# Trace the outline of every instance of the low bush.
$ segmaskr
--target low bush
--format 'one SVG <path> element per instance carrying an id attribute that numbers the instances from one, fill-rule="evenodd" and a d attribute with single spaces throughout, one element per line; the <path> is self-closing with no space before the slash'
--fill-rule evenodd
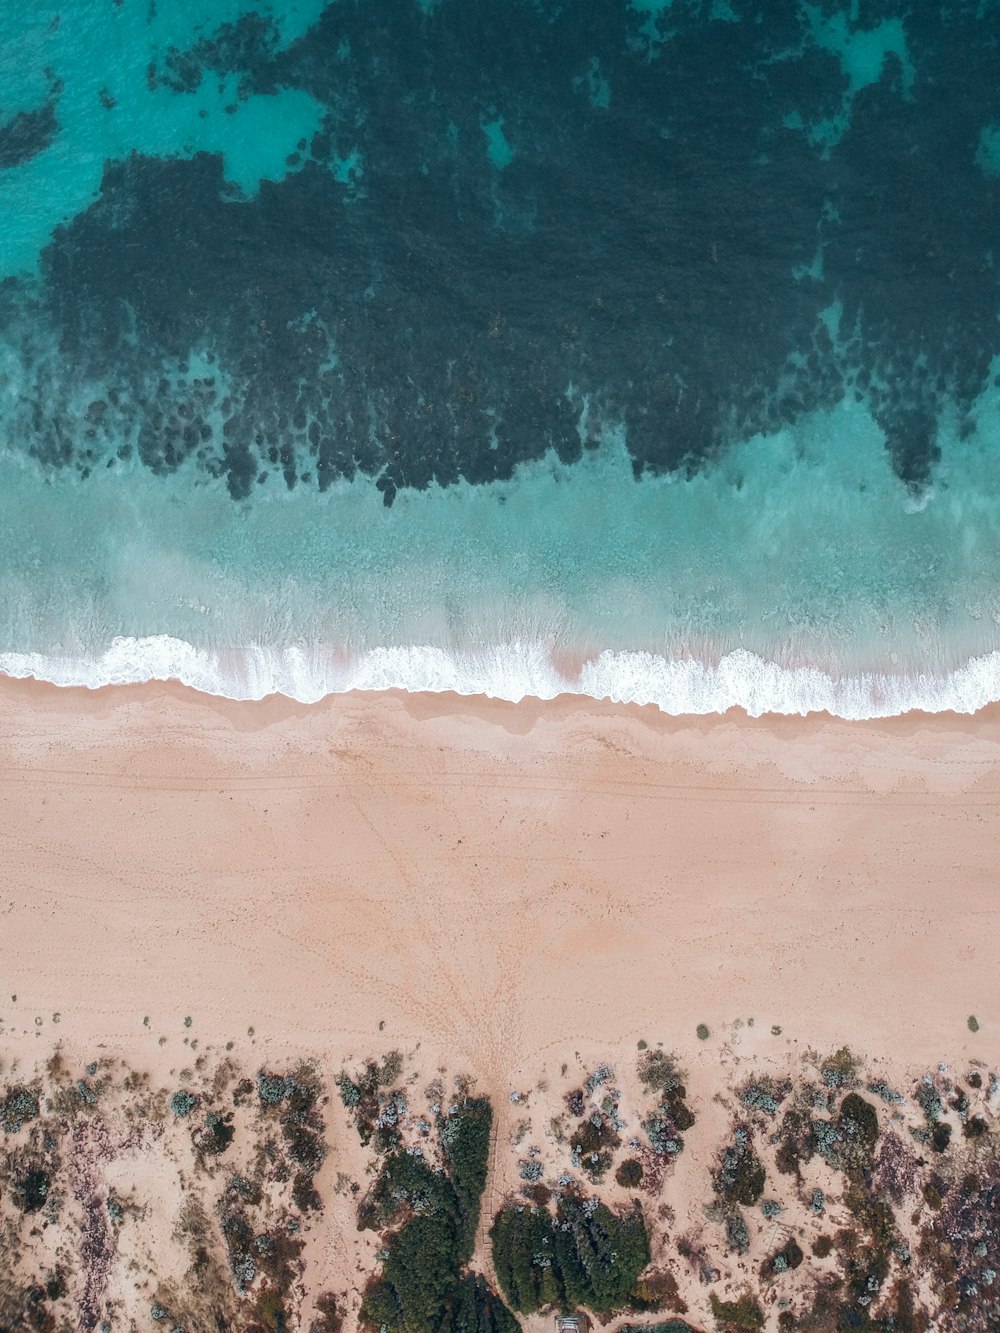
<path id="1" fill-rule="evenodd" d="M 499 1213 L 490 1232 L 494 1266 L 503 1293 L 513 1308 L 526 1315 L 555 1304 L 570 1308 L 580 1305 L 599 1314 L 627 1308 L 639 1275 L 650 1261 L 649 1241 L 641 1211 L 637 1208 L 618 1215 L 596 1200 L 562 1199 L 554 1217 L 546 1210 L 512 1207 Z"/>
<path id="2" fill-rule="evenodd" d="M 618 1184 L 625 1188 L 636 1188 L 642 1183 L 644 1173 L 642 1164 L 638 1159 L 630 1158 L 622 1162 L 616 1171 L 615 1178 Z"/>
<path id="3" fill-rule="evenodd" d="M 721 1301 L 713 1291 L 710 1295 L 711 1309 L 719 1327 L 727 1333 L 739 1333 L 761 1329 L 766 1321 L 763 1311 L 749 1293 L 734 1301 Z"/>

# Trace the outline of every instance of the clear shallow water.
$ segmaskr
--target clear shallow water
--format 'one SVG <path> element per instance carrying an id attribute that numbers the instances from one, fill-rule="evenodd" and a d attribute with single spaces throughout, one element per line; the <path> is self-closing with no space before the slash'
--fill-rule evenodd
<path id="1" fill-rule="evenodd" d="M 655 703 L 671 712 L 832 710 L 848 717 L 981 704 L 1000 697 L 1000 303 L 994 259 L 1000 201 L 991 150 L 1000 116 L 995 80 L 969 78 L 969 62 L 995 60 L 1000 18 L 991 6 L 956 6 L 946 21 L 894 7 L 635 5 L 511 5 L 502 19 L 475 4 L 249 6 L 89 2 L 0 20 L 0 59 L 11 78 L 0 112 L 0 553 L 0 669 L 70 684 L 171 677 L 238 698 L 392 686 L 549 697 L 563 690 Z"/>

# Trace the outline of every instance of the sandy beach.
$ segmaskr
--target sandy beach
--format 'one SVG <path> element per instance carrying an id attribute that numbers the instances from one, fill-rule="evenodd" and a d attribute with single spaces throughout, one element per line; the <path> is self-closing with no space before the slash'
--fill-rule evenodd
<path id="1" fill-rule="evenodd" d="M 680 1283 L 681 1307 L 710 1327 L 705 1286 L 714 1240 L 701 1240 L 706 1169 L 734 1114 L 730 1093 L 748 1071 L 792 1078 L 844 1045 L 861 1054 L 868 1074 L 905 1087 L 945 1060 L 956 1068 L 997 1059 L 999 922 L 995 856 L 1000 828 L 1000 711 L 858 723 L 815 717 L 670 719 L 654 711 L 569 698 L 519 705 L 445 695 L 345 695 L 308 708 L 279 699 L 241 705 L 162 685 L 86 692 L 11 681 L 0 684 L 0 778 L 3 806 L 0 894 L 0 1072 L 27 1080 L 59 1049 L 67 1061 L 117 1061 L 167 1090 L 183 1077 L 209 1079 L 220 1060 L 251 1070 L 314 1056 L 328 1073 L 399 1049 L 412 1087 L 457 1074 L 494 1103 L 494 1146 L 475 1261 L 489 1273 L 488 1218 L 519 1185 L 517 1153 L 528 1143 L 558 1173 L 565 1094 L 604 1061 L 616 1068 L 623 1114 L 645 1114 L 634 1067 L 638 1043 L 662 1044 L 686 1069 L 699 1125 L 659 1204 L 661 1258 L 681 1234 L 696 1256 Z M 354 1227 L 355 1202 L 343 1183 L 373 1169 L 336 1127 L 337 1152 L 316 1178 L 330 1209 L 304 1254 L 306 1303 L 328 1288 L 354 1320 L 375 1249 Z M 169 1209 L 147 1234 L 132 1299 L 148 1304 L 175 1221 Z M 189 1145 L 159 1177 L 127 1167 L 128 1186 L 153 1201 L 184 1168 Z M 775 1231 L 761 1222 L 751 1238 L 763 1254 Z"/>
<path id="2" fill-rule="evenodd" d="M 965 1018 L 1000 1019 L 993 966 L 1000 939 L 995 857 L 1000 827 L 1000 714 L 919 716 L 872 723 L 739 717 L 669 720 L 656 712 L 573 699 L 517 705 L 451 696 L 347 695 L 308 709 L 279 700 L 236 705 L 166 685 L 84 692 L 9 681 L 0 686 L 3 977 L 5 1041 L 36 1040 L 59 1011 L 65 1039 L 141 1042 L 143 1015 L 160 1027 L 190 1013 L 213 1032 L 293 1035 L 310 1048 L 385 1040 L 433 1045 L 502 1086 L 549 1047 L 634 1040 L 651 1031 L 681 1043 L 696 1027 L 754 1015 L 758 1033 L 780 1023 L 788 1040 L 825 1045 L 850 1041 L 912 1061 L 972 1048 Z"/>

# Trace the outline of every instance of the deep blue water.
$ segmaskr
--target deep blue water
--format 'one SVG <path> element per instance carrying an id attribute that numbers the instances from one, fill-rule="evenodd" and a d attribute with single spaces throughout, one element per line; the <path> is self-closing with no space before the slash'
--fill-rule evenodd
<path id="1" fill-rule="evenodd" d="M 235 694 L 281 688 L 305 698 L 352 683 L 450 686 L 511 694 L 573 686 L 683 708 L 828 706 L 853 714 L 1000 698 L 1000 465 L 1000 9 L 994 4 L 507 0 L 316 0 L 256 5 L 235 0 L 81 0 L 0 11 L 0 574 L 0 652 L 7 669 L 89 681 L 171 673 Z"/>

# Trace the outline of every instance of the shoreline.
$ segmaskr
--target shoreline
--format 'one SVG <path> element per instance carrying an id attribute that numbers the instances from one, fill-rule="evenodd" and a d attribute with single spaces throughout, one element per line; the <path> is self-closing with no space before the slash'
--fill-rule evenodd
<path id="1" fill-rule="evenodd" d="M 670 717 L 724 715 L 736 707 L 750 716 L 807 716 L 819 713 L 850 721 L 873 721 L 910 713 L 971 715 L 1000 702 L 1000 649 L 971 656 L 948 671 L 902 671 L 890 662 L 848 673 L 807 662 L 793 663 L 770 659 L 741 647 L 700 656 L 688 650 L 670 658 L 650 651 L 606 649 L 572 654 L 553 640 L 500 642 L 464 650 L 418 645 L 373 648 L 353 656 L 316 645 L 269 648 L 256 644 L 220 651 L 198 648 L 187 641 L 162 634 L 143 638 L 118 637 L 97 657 L 51 656 L 35 653 L 0 653 L 0 680 L 31 680 L 64 688 L 99 689 L 174 682 L 210 696 L 255 703 L 277 695 L 310 705 L 344 694 L 403 692 L 416 695 L 428 693 L 520 703 L 530 699 L 545 703 L 566 695 L 598 703 L 651 705 Z"/>

